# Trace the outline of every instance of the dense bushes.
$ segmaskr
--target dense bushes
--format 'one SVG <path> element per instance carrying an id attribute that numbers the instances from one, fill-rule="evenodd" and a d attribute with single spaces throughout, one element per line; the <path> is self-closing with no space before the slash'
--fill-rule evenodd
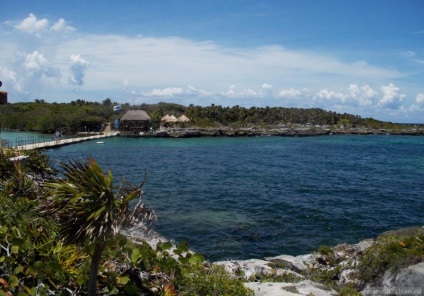
<path id="1" fill-rule="evenodd" d="M 79 100 L 68 103 L 57 103 L 49 104 L 42 100 L 37 100 L 33 103 L 19 103 L 0 106 L 0 126 L 4 128 L 43 132 L 49 132 L 59 129 L 63 132 L 98 131 L 108 123 L 112 123 L 115 119 L 119 119 L 128 109 L 141 109 L 146 111 L 151 118 L 150 125 L 155 128 L 159 127 L 161 117 L 167 114 L 174 115 L 178 117 L 184 114 L 190 118 L 190 122 L 185 126 L 206 127 L 219 127 L 223 126 L 238 127 L 261 126 L 274 126 L 282 124 L 339 125 L 347 127 L 366 127 L 378 129 L 396 129 L 405 128 L 405 126 L 384 122 L 372 119 L 364 119 L 359 116 L 346 113 L 342 114 L 317 108 L 306 109 L 302 108 L 267 107 L 264 108 L 254 107 L 247 108 L 238 106 L 226 107 L 212 104 L 204 107 L 191 105 L 187 107 L 177 104 L 169 103 L 145 104 L 134 106 L 127 104 L 121 104 L 121 111 L 113 111 L 113 106 L 118 104 L 106 99 L 102 103 Z"/>

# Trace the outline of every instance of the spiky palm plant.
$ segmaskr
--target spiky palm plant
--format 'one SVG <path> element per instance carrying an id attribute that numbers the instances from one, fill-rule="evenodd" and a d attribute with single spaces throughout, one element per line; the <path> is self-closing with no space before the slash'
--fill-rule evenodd
<path id="1" fill-rule="evenodd" d="M 94 245 L 94 251 L 91 261 L 88 285 L 88 295 L 96 295 L 97 275 L 100 266 L 102 253 L 105 247 L 107 239 L 114 236 L 122 227 L 126 227 L 143 222 L 151 222 L 156 218 L 154 212 L 141 204 L 142 186 L 144 182 L 139 186 L 131 185 L 122 181 L 118 186 L 114 186 L 113 177 L 110 169 L 105 175 L 97 162 L 91 156 L 87 162 L 72 160 L 68 164 L 60 163 L 62 176 L 44 184 L 44 186 L 52 189 L 43 206 L 42 212 L 46 215 L 53 215 L 60 228 L 60 232 L 66 243 L 84 245 Z M 138 198 L 138 203 L 134 206 L 129 203 Z"/>

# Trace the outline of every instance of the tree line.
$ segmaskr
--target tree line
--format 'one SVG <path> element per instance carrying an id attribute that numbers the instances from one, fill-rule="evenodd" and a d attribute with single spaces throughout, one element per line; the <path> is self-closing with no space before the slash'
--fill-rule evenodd
<path id="1" fill-rule="evenodd" d="M 371 118 L 363 118 L 357 115 L 328 111 L 318 108 L 255 107 L 246 108 L 240 106 L 224 107 L 219 105 L 201 106 L 185 106 L 177 104 L 161 102 L 156 104 L 131 105 L 127 103 L 121 104 L 121 109 L 115 112 L 112 108 L 119 104 L 108 98 L 100 102 L 91 102 L 80 99 L 66 103 L 49 103 L 38 99 L 33 102 L 26 102 L 10 104 L 0 106 L 0 128 L 7 129 L 33 131 L 47 133 L 58 129 L 66 133 L 73 133 L 81 131 L 98 131 L 108 123 L 112 123 L 115 119 L 119 119 L 127 110 L 141 109 L 147 112 L 151 118 L 151 126 L 155 128 L 159 127 L 161 117 L 167 114 L 178 116 L 185 115 L 190 118 L 189 126 L 196 127 L 220 127 L 224 126 L 235 127 L 261 126 L 265 127 L 285 124 L 318 125 L 341 125 L 350 127 L 393 128 L 399 127 L 393 123 L 379 121 Z"/>

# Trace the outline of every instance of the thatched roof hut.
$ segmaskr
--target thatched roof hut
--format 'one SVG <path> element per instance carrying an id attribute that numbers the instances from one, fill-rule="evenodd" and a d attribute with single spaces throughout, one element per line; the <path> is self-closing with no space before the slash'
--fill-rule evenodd
<path id="1" fill-rule="evenodd" d="M 150 120 L 150 116 L 143 110 L 129 110 L 122 116 L 121 121 L 148 121 Z"/>
<path id="2" fill-rule="evenodd" d="M 128 110 L 122 117 L 120 121 L 121 121 L 123 128 L 124 131 L 130 131 L 134 132 L 147 131 L 149 126 L 150 116 L 143 110 Z"/>
<path id="3" fill-rule="evenodd" d="M 166 119 L 166 122 L 171 123 L 179 121 L 178 120 L 174 115 L 170 115 L 168 119 Z"/>
<path id="4" fill-rule="evenodd" d="M 185 123 L 190 121 L 190 120 L 187 116 L 183 115 L 182 115 L 178 118 L 178 122 Z"/>
<path id="5" fill-rule="evenodd" d="M 171 115 L 167 114 L 161 118 L 161 121 L 166 122 L 166 121 L 170 116 Z"/>

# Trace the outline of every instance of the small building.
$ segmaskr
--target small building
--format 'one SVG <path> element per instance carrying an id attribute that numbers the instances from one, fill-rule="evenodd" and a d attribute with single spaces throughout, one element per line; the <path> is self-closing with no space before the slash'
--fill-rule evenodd
<path id="1" fill-rule="evenodd" d="M 7 99 L 8 93 L 4 91 L 0 91 L 0 105 L 4 105 L 7 104 Z"/>
<path id="2" fill-rule="evenodd" d="M 143 110 L 129 110 L 122 116 L 120 120 L 121 124 L 121 131 L 128 132 L 130 132 L 134 134 L 138 134 L 141 132 L 148 131 L 149 129 L 149 123 L 151 119 L 149 115 Z"/>

